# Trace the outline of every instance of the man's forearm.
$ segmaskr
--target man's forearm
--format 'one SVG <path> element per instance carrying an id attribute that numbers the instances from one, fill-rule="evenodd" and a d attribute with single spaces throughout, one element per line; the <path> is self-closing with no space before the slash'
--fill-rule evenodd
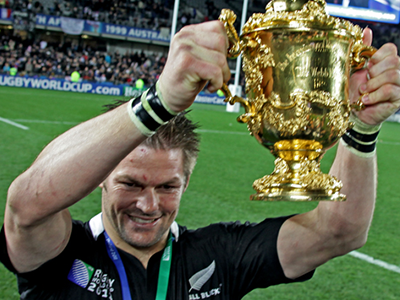
<path id="1" fill-rule="evenodd" d="M 74 127 L 51 142 L 42 152 L 30 168 L 17 179 L 10 188 L 9 195 L 9 205 L 14 208 L 26 211 L 30 215 L 23 218 L 27 222 L 34 222 L 33 218 L 39 220 L 44 217 L 68 207 L 88 194 L 96 188 L 113 168 L 136 146 L 146 139 L 134 125 L 128 116 L 126 104 L 112 111 Z"/>
<path id="2" fill-rule="evenodd" d="M 368 231 L 372 218 L 375 204 L 377 179 L 377 168 L 376 155 L 368 158 L 360 157 L 351 152 L 341 143 L 339 143 L 336 158 L 329 173 L 342 181 L 343 185 L 341 192 L 347 196 L 346 202 L 320 202 L 317 209 L 323 227 L 332 236 L 343 240 L 346 247 L 337 250 L 345 253 L 361 246 L 365 243 Z"/>

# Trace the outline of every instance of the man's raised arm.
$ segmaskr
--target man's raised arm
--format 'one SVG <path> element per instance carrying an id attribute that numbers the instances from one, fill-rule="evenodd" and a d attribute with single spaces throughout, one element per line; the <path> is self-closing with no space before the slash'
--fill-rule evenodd
<path id="1" fill-rule="evenodd" d="M 44 149 L 29 169 L 19 176 L 12 184 L 9 189 L 6 207 L 4 226 L 9 256 L 16 270 L 20 272 L 30 271 L 58 255 L 68 243 L 71 231 L 71 218 L 67 208 L 87 195 L 95 189 L 127 154 L 128 154 L 146 138 L 146 134 L 152 134 L 141 125 L 149 125 L 149 117 L 139 99 L 138 103 L 133 103 L 134 109 L 128 114 L 128 103 L 79 125 L 71 129 L 54 140 Z M 190 106 L 198 93 L 209 83 L 209 90 L 214 91 L 221 87 L 223 82 L 229 81 L 230 73 L 226 60 L 227 38 L 223 25 L 218 21 L 186 27 L 176 35 L 171 45 L 167 62 L 158 84 L 158 94 L 170 113 L 182 111 Z"/>
<path id="2" fill-rule="evenodd" d="M 359 71 L 352 76 L 350 83 L 350 99 L 354 103 L 361 94 L 370 93 L 362 98 L 366 108 L 357 114 L 355 130 L 363 136 L 355 135 L 341 141 L 338 146 L 337 154 L 330 173 L 342 181 L 343 185 L 341 192 L 347 196 L 347 202 L 327 202 L 321 201 L 315 210 L 288 219 L 282 226 L 278 240 L 278 253 L 284 271 L 287 277 L 294 279 L 312 270 L 334 257 L 343 255 L 364 245 L 366 241 L 373 214 L 376 195 L 377 176 L 376 155 L 371 146 L 381 123 L 399 108 L 400 102 L 400 60 L 397 54 L 397 47 L 392 44 L 386 44 L 377 51 L 371 59 L 366 70 Z M 372 40 L 372 34 L 371 30 L 366 30 L 364 41 L 368 45 Z M 358 143 L 362 151 L 356 150 L 354 146 Z"/>

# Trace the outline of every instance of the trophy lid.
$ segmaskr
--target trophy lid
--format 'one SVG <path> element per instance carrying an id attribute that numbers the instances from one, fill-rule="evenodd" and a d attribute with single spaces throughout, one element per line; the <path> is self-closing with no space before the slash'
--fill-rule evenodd
<path id="1" fill-rule="evenodd" d="M 243 27 L 241 36 L 245 36 L 253 32 L 277 29 L 286 29 L 304 31 L 312 29 L 327 30 L 335 30 L 340 32 L 344 35 L 350 35 L 358 40 L 362 38 L 362 31 L 360 27 L 348 21 L 328 15 L 326 11 L 326 4 L 325 0 L 272 0 L 267 4 L 265 13 L 256 13 L 252 15 Z"/>

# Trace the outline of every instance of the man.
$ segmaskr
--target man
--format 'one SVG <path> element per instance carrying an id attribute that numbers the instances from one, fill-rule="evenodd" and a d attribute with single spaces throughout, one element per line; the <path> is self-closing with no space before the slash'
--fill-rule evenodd
<path id="1" fill-rule="evenodd" d="M 181 115 L 173 118 L 175 114 L 188 108 L 207 83 L 209 91 L 217 91 L 230 76 L 226 60 L 227 38 L 223 25 L 216 21 L 186 27 L 174 37 L 164 71 L 159 80 L 157 88 L 153 87 L 143 96 L 73 128 L 57 138 L 46 147 L 28 170 L 19 176 L 10 186 L 0 245 L 0 257 L 3 263 L 18 276 L 19 290 L 23 299 L 199 299 L 203 297 L 217 299 L 239 299 L 255 288 L 309 279 L 315 268 L 333 258 L 360 247 L 365 243 L 374 208 L 376 188 L 376 162 L 374 144 L 379 124 L 398 109 L 400 100 L 400 62 L 395 45 L 385 45 L 373 56 L 366 69 L 352 75 L 350 97 L 354 102 L 363 92 L 366 109 L 358 113 L 359 138 L 367 138 L 367 142 L 361 144 L 353 134 L 338 146 L 338 152 L 330 173 L 343 181 L 342 191 L 349 199 L 343 203 L 321 202 L 316 209 L 296 216 L 265 220 L 259 224 L 215 224 L 205 228 L 189 231 L 173 222 L 179 210 L 180 198 L 188 185 L 197 154 L 197 137 L 191 133 L 195 127 Z M 102 213 L 85 224 L 72 220 L 67 208 L 93 191 L 99 184 L 102 188 Z M 365 42 L 371 44 L 372 35 L 368 29 L 365 33 Z M 160 125 L 172 118 L 168 124 Z"/>

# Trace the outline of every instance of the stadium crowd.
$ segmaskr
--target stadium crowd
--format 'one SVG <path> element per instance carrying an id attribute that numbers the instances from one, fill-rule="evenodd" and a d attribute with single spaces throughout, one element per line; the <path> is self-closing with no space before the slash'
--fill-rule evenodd
<path id="1" fill-rule="evenodd" d="M 102 22 L 133 27 L 158 30 L 162 27 L 171 27 L 172 21 L 172 12 L 175 1 L 169 0 L 158 1 L 142 0 L 121 0 L 117 1 L 101 0 L 73 0 L 69 1 L 63 0 L 35 0 L 31 1 L 15 0 L 5 0 L 0 2 L 0 7 L 10 8 L 14 11 L 31 12 L 35 14 L 41 14 L 61 16 Z M 207 0 L 204 5 L 205 12 L 193 7 L 186 6 L 180 10 L 179 21 L 178 27 L 218 18 L 219 12 L 213 1 Z"/>
<path id="2" fill-rule="evenodd" d="M 0 41 L 0 73 L 9 74 L 15 72 L 20 76 L 33 76 L 45 78 L 62 78 L 69 77 L 73 71 L 78 71 L 83 81 L 100 82 L 109 82 L 115 84 L 135 84 L 136 80 L 142 79 L 146 86 L 156 81 L 164 66 L 166 59 L 164 54 L 153 54 L 147 55 L 143 52 L 109 53 L 88 47 L 82 47 L 70 42 L 58 45 L 48 45 L 45 41 L 35 40 L 23 40 L 17 35 L 2 35 Z M 143 0 L 121 0 L 117 1 L 101 0 L 35 0 L 31 1 L 15 0 L 0 1 L 0 7 L 9 8 L 14 11 L 29 12 L 91 20 L 115 24 L 156 30 L 166 26 L 170 28 L 172 21 L 172 12 L 174 1 L 170 0 L 157 1 Z M 206 0 L 204 4 L 206 14 L 195 8 L 187 6 L 181 7 L 178 23 L 178 29 L 189 24 L 197 23 L 218 18 L 219 11 L 212 0 Z"/>
<path id="3" fill-rule="evenodd" d="M 11 37 L 3 35 L 0 41 L 0 69 L 3 74 L 9 74 L 12 67 L 16 68 L 19 76 L 35 76 L 45 78 L 64 78 L 70 76 L 73 71 L 78 71 L 83 81 L 100 82 L 110 82 L 114 84 L 134 84 L 138 78 L 143 80 L 146 85 L 150 85 L 156 81 L 164 66 L 166 59 L 165 55 L 160 54 L 146 55 L 142 52 L 120 54 L 118 51 L 111 53 L 102 52 L 87 47 L 83 49 L 74 43 L 61 44 L 57 46 L 48 46 L 46 42 L 34 44 L 26 44 L 16 36 Z"/>
<path id="4" fill-rule="evenodd" d="M 0 39 L 0 72 L 3 74 L 10 74 L 10 69 L 14 67 L 17 71 L 19 76 L 34 76 L 52 78 L 64 78 L 70 76 L 73 71 L 77 70 L 80 74 L 82 80 L 94 82 L 110 82 L 114 84 L 125 84 L 134 85 L 137 79 L 142 79 L 146 86 L 155 82 L 162 71 L 166 60 L 166 56 L 162 54 L 155 54 L 147 55 L 142 52 L 135 52 L 119 53 L 118 51 L 111 53 L 104 52 L 88 47 L 83 48 L 72 42 L 56 45 L 47 45 L 45 41 L 27 43 L 18 36 L 3 35 Z M 392 42 L 399 46 L 400 44 L 400 36 L 398 31 L 391 27 L 384 25 L 372 27 L 375 34 L 374 46 L 378 47 L 383 44 L 388 42 Z"/>

